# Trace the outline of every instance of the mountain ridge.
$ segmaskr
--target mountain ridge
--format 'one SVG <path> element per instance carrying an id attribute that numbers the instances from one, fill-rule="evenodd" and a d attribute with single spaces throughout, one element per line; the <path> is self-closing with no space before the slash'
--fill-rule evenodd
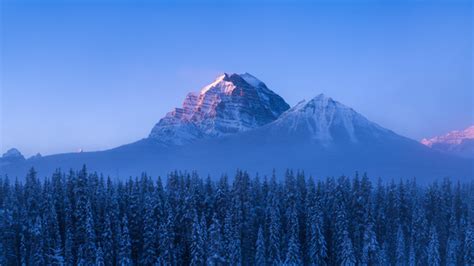
<path id="1" fill-rule="evenodd" d="M 472 125 L 463 130 L 454 130 L 449 132 L 444 135 L 437 136 L 430 138 L 425 138 L 420 141 L 422 144 L 435 150 L 458 156 L 470 158 L 474 158 L 474 125 Z"/>
<path id="2" fill-rule="evenodd" d="M 261 81 L 248 73 L 240 74 L 224 74 L 197 92 L 187 94 L 182 106 L 171 111 L 156 124 L 146 138 L 105 151 L 60 154 L 47 156 L 0 166 L 0 174 L 24 177 L 29 167 L 35 167 L 39 173 L 49 174 L 60 168 L 65 170 L 79 168 L 85 163 L 91 170 L 115 177 L 139 176 L 143 171 L 153 175 L 165 175 L 174 170 L 195 171 L 217 177 L 223 173 L 232 174 L 237 168 L 270 175 L 274 168 L 281 172 L 288 168 L 303 170 L 313 176 L 327 176 L 350 175 L 357 171 L 366 172 L 375 177 L 402 178 L 417 176 L 422 182 L 449 176 L 462 179 L 474 177 L 473 161 L 448 155 L 429 148 L 414 140 L 402 136 L 371 121 L 351 108 L 323 94 L 299 103 L 291 108 L 281 97 L 272 91 Z"/>

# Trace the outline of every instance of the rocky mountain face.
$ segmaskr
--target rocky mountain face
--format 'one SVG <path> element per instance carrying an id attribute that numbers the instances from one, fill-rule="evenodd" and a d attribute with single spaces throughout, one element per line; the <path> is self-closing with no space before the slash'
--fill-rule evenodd
<path id="1" fill-rule="evenodd" d="M 470 158 L 474 158 L 474 125 L 473 125 L 463 130 L 458 130 L 452 131 L 444 135 L 430 138 L 425 138 L 421 140 L 422 144 L 431 148 L 435 150 L 441 151 L 447 153 Z"/>
<path id="2" fill-rule="evenodd" d="M 215 81 L 201 89 L 199 93 L 192 92 L 187 95 L 181 108 L 176 108 L 159 121 L 152 130 L 148 137 L 162 143 L 182 145 L 199 139 L 229 135 L 257 128 L 274 121 L 285 111 L 289 109 L 289 105 L 278 95 L 272 91 L 261 81 L 246 72 L 245 74 L 224 74 L 218 77 Z"/>

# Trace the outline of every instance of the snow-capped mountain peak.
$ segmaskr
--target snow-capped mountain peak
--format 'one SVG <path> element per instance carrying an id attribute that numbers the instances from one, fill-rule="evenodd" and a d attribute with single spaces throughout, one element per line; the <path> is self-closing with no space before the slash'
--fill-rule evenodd
<path id="1" fill-rule="evenodd" d="M 464 140 L 469 139 L 474 139 L 474 125 L 471 126 L 463 130 L 455 130 L 441 136 L 437 136 L 429 139 L 425 138 L 421 140 L 421 143 L 429 147 L 431 147 L 434 145 L 442 143 L 447 144 L 455 144 L 453 145 L 461 144 Z"/>
<path id="2" fill-rule="evenodd" d="M 271 124 L 276 127 L 276 131 L 286 130 L 292 134 L 309 136 L 313 140 L 325 145 L 330 144 L 337 140 L 354 142 L 358 142 L 364 139 L 369 135 L 377 137 L 386 133 L 392 134 L 392 132 L 381 127 L 367 119 L 352 109 L 342 104 L 323 94 L 320 94 L 309 101 L 303 100 L 281 115 L 279 119 Z"/>
<path id="3" fill-rule="evenodd" d="M 273 121 L 289 108 L 288 104 L 278 95 L 272 91 L 262 82 L 255 77 L 247 73 L 243 74 L 229 74 L 225 73 L 216 78 L 213 82 L 201 89 L 198 93 L 192 92 L 187 95 L 181 108 L 176 108 L 159 121 L 152 130 L 149 137 L 167 144 L 183 144 L 200 138 L 223 136 L 245 131 L 259 127 Z"/>
<path id="4" fill-rule="evenodd" d="M 474 125 L 473 125 L 463 130 L 455 130 L 443 135 L 430 138 L 425 138 L 420 141 L 423 145 L 427 146 L 436 150 L 453 154 L 465 157 L 469 157 L 474 158 Z"/>
<path id="5" fill-rule="evenodd" d="M 214 90 L 218 90 L 219 92 L 228 94 L 233 92 L 232 91 L 236 88 L 235 86 L 232 82 L 228 81 L 230 75 L 226 73 L 224 73 L 216 78 L 213 82 L 206 86 L 201 89 L 200 94 L 205 94 L 214 89 Z"/>

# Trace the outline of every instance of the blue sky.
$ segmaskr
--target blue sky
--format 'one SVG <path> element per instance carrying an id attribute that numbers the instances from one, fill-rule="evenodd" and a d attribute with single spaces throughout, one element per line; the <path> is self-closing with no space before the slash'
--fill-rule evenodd
<path id="1" fill-rule="evenodd" d="M 223 72 L 248 72 L 256 76 L 293 105 L 299 101 L 324 93 L 353 108 L 375 122 L 398 133 L 415 139 L 440 134 L 474 124 L 473 31 L 473 9 L 470 1 L 320 1 L 313 2 L 267 1 L 191 1 L 166 2 L 128 1 L 7 1 L 2 1 L 1 40 L 1 118 L 0 153 L 14 146 L 28 156 L 36 153 L 49 154 L 79 150 L 101 150 L 134 141 L 147 136 L 153 125 L 167 112 L 181 103 L 187 92 L 198 90 Z"/>

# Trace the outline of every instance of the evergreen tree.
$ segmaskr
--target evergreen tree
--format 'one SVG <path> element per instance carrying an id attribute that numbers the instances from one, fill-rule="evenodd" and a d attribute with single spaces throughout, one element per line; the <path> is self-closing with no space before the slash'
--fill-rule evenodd
<path id="1" fill-rule="evenodd" d="M 242 265 L 241 258 L 241 248 L 240 235 L 233 223 L 232 219 L 232 215 L 230 211 L 228 211 L 225 219 L 224 228 L 225 247 L 225 251 L 227 256 L 227 263 L 234 265 Z"/>
<path id="2" fill-rule="evenodd" d="M 465 235 L 464 248 L 464 261 L 465 265 L 474 265 L 474 231 L 472 226 L 469 226 L 467 230 Z"/>
<path id="3" fill-rule="evenodd" d="M 267 244 L 268 246 L 268 260 L 269 264 L 274 265 L 278 265 L 282 262 L 281 259 L 281 236 L 282 230 L 280 210 L 280 206 L 278 200 L 278 188 L 275 175 L 273 173 L 270 183 L 270 189 L 267 201 L 268 210 L 267 208 L 268 223 L 269 239 Z"/>
<path id="4" fill-rule="evenodd" d="M 405 261 L 406 261 L 405 250 L 405 242 L 403 232 L 401 226 L 399 226 L 398 229 L 397 233 L 396 258 L 396 264 L 402 266 L 406 264 Z"/>
<path id="5" fill-rule="evenodd" d="M 363 265 L 373 265 L 377 264 L 378 260 L 378 256 L 377 256 L 379 249 L 379 248 L 375 233 L 373 229 L 373 226 L 371 222 L 370 222 L 366 225 L 363 238 L 363 245 L 362 256 L 361 261 Z"/>
<path id="6" fill-rule="evenodd" d="M 27 264 L 27 259 L 28 257 L 25 242 L 24 232 L 20 232 L 19 254 L 20 258 L 20 263 L 18 263 L 22 266 L 26 266 Z"/>
<path id="7" fill-rule="evenodd" d="M 196 212 L 195 211 L 194 218 L 192 228 L 191 250 L 191 265 L 202 265 L 205 263 L 205 259 L 204 244 L 205 244 L 203 236 L 203 229 L 202 229 L 200 221 Z"/>
<path id="8" fill-rule="evenodd" d="M 431 226 L 430 233 L 430 238 L 427 249 L 428 261 L 429 265 L 437 266 L 440 265 L 439 245 L 438 236 L 435 226 Z"/>
<path id="9" fill-rule="evenodd" d="M 302 264 L 301 258 L 301 254 L 299 241 L 298 223 L 296 209 L 294 206 L 290 206 L 288 221 L 288 229 L 289 227 L 288 235 L 289 240 L 288 245 L 285 262 L 286 265 L 298 265 Z"/>
<path id="10" fill-rule="evenodd" d="M 267 260 L 266 261 L 265 250 L 265 242 L 263 234 L 263 230 L 262 227 L 259 227 L 257 240 L 256 244 L 256 248 L 255 265 L 265 265 Z"/>
<path id="11" fill-rule="evenodd" d="M 413 241 L 410 242 L 408 257 L 408 266 L 413 266 L 417 265 L 416 255 L 415 250 L 413 245 Z"/>
<path id="12" fill-rule="evenodd" d="M 66 223 L 65 242 L 64 246 L 65 264 L 69 266 L 70 265 L 74 265 L 75 263 L 74 264 L 75 261 L 73 253 L 73 244 L 74 246 L 73 239 L 73 235 L 71 227 L 72 226 L 68 223 Z"/>
<path id="13" fill-rule="evenodd" d="M 142 251 L 142 243 L 143 241 L 142 236 L 143 220 L 142 222 L 143 204 L 142 197 L 141 195 L 142 191 L 141 191 L 138 179 L 133 180 L 135 181 L 129 180 L 131 190 L 129 198 L 128 215 L 129 219 L 128 222 L 130 238 L 131 239 L 132 261 L 136 263 L 138 260 L 139 255 Z"/>
<path id="14" fill-rule="evenodd" d="M 319 201 L 314 194 L 309 205 L 308 210 L 309 211 L 308 218 L 307 232 L 308 236 L 308 249 L 309 263 L 313 265 L 324 265 L 327 254 L 327 250 L 326 241 L 323 231 L 323 223 L 322 210 Z"/>
<path id="15" fill-rule="evenodd" d="M 166 211 L 166 215 L 165 219 L 161 220 L 158 233 L 159 245 L 159 256 L 157 262 L 161 265 L 175 265 L 174 244 L 174 229 L 175 225 L 174 220 L 174 215 L 172 209 L 167 203 L 165 206 Z"/>
<path id="16" fill-rule="evenodd" d="M 156 229 L 157 225 L 156 220 L 154 214 L 154 202 L 152 198 L 150 193 L 147 193 L 145 197 L 145 204 L 144 208 L 145 212 L 144 218 L 143 237 L 143 252 L 141 260 L 141 264 L 145 265 L 149 265 L 153 264 L 156 260 Z"/>
<path id="17" fill-rule="evenodd" d="M 87 266 L 91 264 L 87 263 L 85 258 L 82 246 L 79 246 L 77 253 L 77 264 L 75 265 L 80 266 Z"/>
<path id="18" fill-rule="evenodd" d="M 346 210 L 344 204 L 344 198 L 340 186 L 337 191 L 339 192 L 336 196 L 337 200 L 337 204 L 335 216 L 335 245 L 337 257 L 338 264 L 348 266 L 355 265 L 355 258 L 351 239 L 350 239 L 348 230 Z"/>
<path id="19" fill-rule="evenodd" d="M 112 224 L 111 222 L 109 213 L 107 212 L 105 215 L 104 223 L 102 227 L 103 229 L 101 239 L 101 243 L 103 255 L 104 263 L 107 265 L 112 265 L 114 261 L 114 245 L 112 228 Z"/>
<path id="20" fill-rule="evenodd" d="M 412 229 L 412 238 L 417 264 L 428 264 L 428 259 L 427 248 L 429 240 L 429 228 L 423 208 L 415 208 Z"/>
<path id="21" fill-rule="evenodd" d="M 122 227 L 120 239 L 120 244 L 119 261 L 119 265 L 124 266 L 132 265 L 131 254 L 131 243 L 128 226 L 128 220 L 126 216 L 127 215 L 125 215 L 122 220 Z"/>
<path id="22" fill-rule="evenodd" d="M 211 224 L 208 229 L 208 252 L 207 265 L 222 265 L 225 261 L 223 248 L 224 244 L 222 237 L 221 229 L 221 225 L 218 218 L 216 213 L 214 213 Z"/>
<path id="23" fill-rule="evenodd" d="M 104 255 L 104 254 L 101 247 L 99 246 L 97 250 L 95 265 L 98 266 L 105 266 Z"/>
<path id="24" fill-rule="evenodd" d="M 387 254 L 388 252 L 387 243 L 385 243 L 380 250 L 378 256 L 378 265 L 389 265 L 389 259 Z"/>
<path id="25" fill-rule="evenodd" d="M 456 238 L 455 240 L 455 236 L 451 236 L 448 241 L 447 245 L 446 256 L 446 265 L 449 266 L 456 266 L 457 264 L 457 255 L 458 243 Z"/>
<path id="26" fill-rule="evenodd" d="M 42 232 L 42 222 L 40 217 L 37 217 L 31 229 L 31 240 L 30 238 L 31 244 L 30 243 L 31 247 L 29 258 L 30 258 L 29 263 L 29 265 L 45 265 L 44 242 Z"/>
<path id="27" fill-rule="evenodd" d="M 81 248 L 82 252 L 82 258 L 86 264 L 95 262 L 95 258 L 91 258 L 95 255 L 94 243 L 92 242 L 95 241 L 93 234 L 93 224 L 90 201 L 89 200 L 90 192 L 89 194 L 88 177 L 86 168 L 84 165 L 82 169 L 77 175 L 77 179 L 74 188 L 74 196 L 76 204 L 75 208 L 74 219 L 75 220 L 74 227 L 75 236 L 74 239 L 75 249 Z"/>
<path id="28" fill-rule="evenodd" d="M 86 261 L 86 262 L 91 264 L 95 262 L 96 261 L 96 257 L 95 257 L 97 252 L 96 247 L 96 242 L 95 244 L 96 239 L 94 223 L 90 203 L 89 203 L 87 207 L 86 218 L 86 237 L 85 239 L 86 241 L 83 246 L 83 250 Z"/>

